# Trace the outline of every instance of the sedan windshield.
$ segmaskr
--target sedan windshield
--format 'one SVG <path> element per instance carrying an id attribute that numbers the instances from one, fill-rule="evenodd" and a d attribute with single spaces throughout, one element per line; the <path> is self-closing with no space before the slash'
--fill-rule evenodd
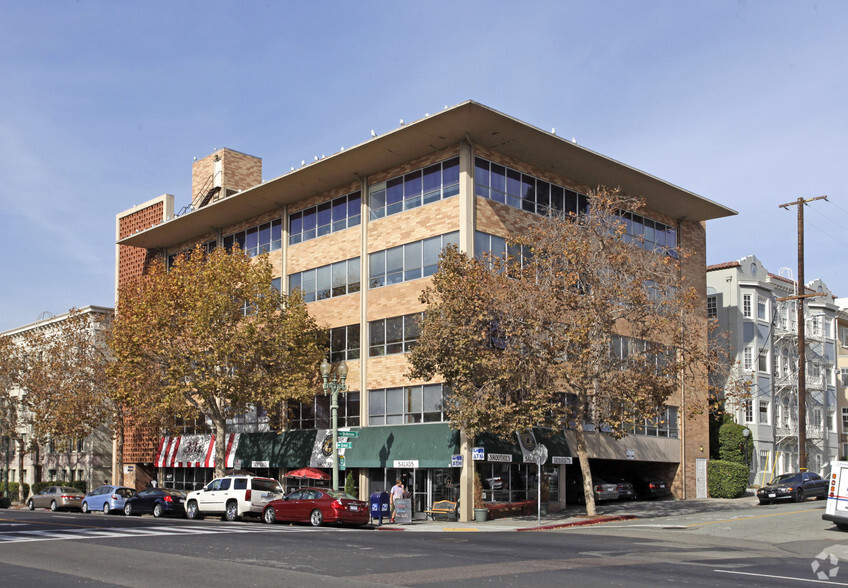
<path id="1" fill-rule="evenodd" d="M 774 485 L 791 483 L 795 483 L 799 482 L 798 476 L 794 474 L 785 474 L 775 477 L 770 483 L 770 485 Z"/>

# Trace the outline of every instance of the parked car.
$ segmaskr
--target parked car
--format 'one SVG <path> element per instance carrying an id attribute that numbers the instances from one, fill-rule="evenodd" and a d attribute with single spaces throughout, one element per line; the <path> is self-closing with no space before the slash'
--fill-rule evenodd
<path id="1" fill-rule="evenodd" d="M 166 488 L 148 488 L 127 499 L 124 506 L 124 514 L 129 516 L 153 513 L 154 517 L 160 517 L 164 515 L 174 515 L 185 516 L 185 494 L 177 490 Z"/>
<path id="2" fill-rule="evenodd" d="M 633 479 L 637 499 L 654 499 L 671 495 L 671 491 L 667 482 L 658 478 L 652 477 L 638 477 Z"/>
<path id="3" fill-rule="evenodd" d="M 817 474 L 808 472 L 782 474 L 776 477 L 756 492 L 760 504 L 768 504 L 774 501 L 784 499 L 800 502 L 809 497 L 815 496 L 817 500 L 826 498 L 827 492 L 827 481 L 823 479 Z"/>
<path id="4" fill-rule="evenodd" d="M 105 485 L 96 488 L 84 496 L 81 507 L 82 513 L 88 513 L 94 511 L 101 511 L 105 514 L 115 511 L 123 512 L 126 499 L 136 494 L 135 490 L 126 486 Z"/>
<path id="5" fill-rule="evenodd" d="M 233 521 L 245 515 L 261 516 L 266 504 L 273 500 L 283 497 L 284 492 L 281 484 L 277 480 L 246 475 L 233 475 L 213 480 L 202 489 L 191 492 L 186 496 L 186 513 L 189 519 L 197 519 L 207 514 L 222 514 L 226 520 Z"/>
<path id="6" fill-rule="evenodd" d="M 636 496 L 634 484 L 630 481 L 624 478 L 613 478 L 617 486 L 618 494 L 618 499 L 635 500 Z"/>
<path id="7" fill-rule="evenodd" d="M 34 495 L 27 501 L 27 505 L 30 510 L 37 508 L 48 508 L 52 511 L 61 510 L 80 510 L 82 501 L 85 495 L 83 492 L 77 489 L 63 486 L 51 486 L 46 488 Z"/>
<path id="8" fill-rule="evenodd" d="M 607 482 L 600 478 L 596 477 L 593 480 L 593 491 L 596 502 L 618 499 L 619 493 L 617 484 Z M 566 500 L 569 502 L 574 502 L 581 504 L 585 504 L 585 497 L 583 487 L 583 479 L 579 476 L 566 476 Z"/>
<path id="9" fill-rule="evenodd" d="M 324 523 L 346 523 L 358 525 L 366 525 L 370 519 L 369 506 L 367 502 L 359 500 L 343 492 L 326 489 L 312 488 L 305 488 L 293 492 L 282 498 L 271 501 L 265 506 L 262 517 L 264 522 L 270 524 L 277 521 L 300 522 L 308 522 L 314 526 L 319 526 Z"/>

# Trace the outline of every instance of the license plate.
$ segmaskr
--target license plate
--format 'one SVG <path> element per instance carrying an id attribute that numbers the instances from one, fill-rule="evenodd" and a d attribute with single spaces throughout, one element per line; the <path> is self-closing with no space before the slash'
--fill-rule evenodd
<path id="1" fill-rule="evenodd" d="M 777 494 L 771 493 L 767 496 L 769 496 L 769 498 L 775 498 Z"/>
<path id="2" fill-rule="evenodd" d="M 359 510 L 359 506 L 357 505 L 350 505 L 350 510 L 353 511 L 357 511 Z"/>

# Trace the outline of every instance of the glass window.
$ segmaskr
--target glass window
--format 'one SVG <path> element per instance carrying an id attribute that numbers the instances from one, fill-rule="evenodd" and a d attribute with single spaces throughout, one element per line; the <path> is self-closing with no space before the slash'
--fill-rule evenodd
<path id="1" fill-rule="evenodd" d="M 382 251 L 370 254 L 370 278 L 369 287 L 374 288 L 431 275 L 436 272 L 439 254 L 444 246 L 458 243 L 458 232 L 455 232 L 407 244 Z"/>
<path id="2" fill-rule="evenodd" d="M 343 295 L 359 291 L 359 258 L 352 259 L 303 271 L 289 276 L 289 292 L 298 289 L 302 291 L 305 303 Z"/>
<path id="3" fill-rule="evenodd" d="M 327 201 L 301 211 L 295 212 L 289 215 L 289 243 L 294 244 L 308 240 L 358 225 L 360 221 L 360 214 L 361 196 L 359 191 Z M 278 248 L 273 246 L 274 238 L 272 233 L 272 241 L 271 250 Z M 275 240 L 281 239 L 278 234 Z"/>

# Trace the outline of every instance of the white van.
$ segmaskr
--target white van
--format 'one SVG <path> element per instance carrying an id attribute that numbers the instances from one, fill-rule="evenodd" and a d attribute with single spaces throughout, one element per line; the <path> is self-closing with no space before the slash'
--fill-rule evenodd
<path id="1" fill-rule="evenodd" d="M 826 510 L 822 516 L 823 520 L 834 522 L 839 530 L 848 531 L 848 461 L 832 461 L 830 464 L 830 473 L 827 477 L 828 484 Z"/>

